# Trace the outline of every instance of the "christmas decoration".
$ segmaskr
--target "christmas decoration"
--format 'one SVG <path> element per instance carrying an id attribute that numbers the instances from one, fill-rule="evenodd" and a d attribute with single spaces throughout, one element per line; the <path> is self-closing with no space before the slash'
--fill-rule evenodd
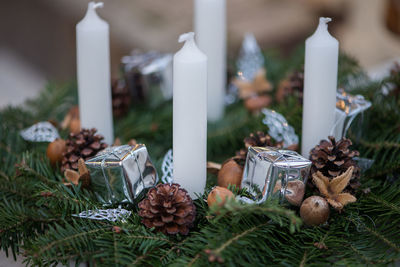
<path id="1" fill-rule="evenodd" d="M 342 192 L 346 187 L 351 179 L 354 168 L 352 165 L 348 170 L 341 175 L 334 178 L 330 179 L 326 177 L 319 171 L 313 174 L 313 181 L 316 185 L 320 192 L 326 199 L 330 205 L 336 209 L 336 210 L 341 211 L 346 204 L 354 202 L 357 200 L 354 196 L 348 193 L 344 193 Z"/>
<path id="2" fill-rule="evenodd" d="M 266 76 L 266 70 L 264 69 L 260 69 L 256 74 L 253 80 L 249 81 L 244 79 L 236 78 L 233 82 L 239 89 L 239 97 L 243 99 L 247 99 L 247 98 L 265 94 L 266 93 L 270 92 L 272 89 L 272 85 L 267 81 Z"/>
<path id="3" fill-rule="evenodd" d="M 28 128 L 21 131 L 20 134 L 23 139 L 27 141 L 34 142 L 51 142 L 60 137 L 58 132 L 56 128 L 49 122 L 45 121 L 46 122 L 40 122 L 35 124 Z"/>
<path id="4" fill-rule="evenodd" d="M 61 124 L 61 128 L 65 130 L 65 129 L 70 128 L 70 131 L 74 133 L 80 132 L 79 110 L 79 108 L 76 104 L 76 106 L 71 107 L 66 115 L 63 120 Z M 77 128 L 78 122 L 79 120 L 79 131 Z M 72 126 L 70 125 L 73 124 Z"/>
<path id="5" fill-rule="evenodd" d="M 335 113 L 335 123 L 333 131 L 336 139 L 340 139 L 346 136 L 346 134 L 356 116 L 371 107 L 371 102 L 365 100 L 363 96 L 359 95 L 354 96 L 346 93 L 343 89 L 338 89 L 337 94 L 337 98 Z"/>
<path id="6" fill-rule="evenodd" d="M 279 113 L 273 110 L 265 108 L 261 111 L 265 116 L 264 120 L 263 118 L 263 123 L 268 126 L 268 133 L 275 141 L 282 142 L 282 146 L 291 150 L 296 150 L 299 142 L 299 139 L 292 126 L 290 126 L 285 118 Z"/>
<path id="7" fill-rule="evenodd" d="M 222 164 L 221 168 L 218 173 L 218 186 L 228 188 L 229 185 L 234 185 L 239 188 L 241 183 L 243 173 L 244 165 L 245 162 L 243 158 L 238 157 L 234 157 L 229 159 Z"/>
<path id="8" fill-rule="evenodd" d="M 249 81 L 253 80 L 256 75 L 264 66 L 264 57 L 254 35 L 252 34 L 246 34 L 244 38 L 236 65 L 237 65 L 238 73 L 242 78 Z"/>
<path id="9" fill-rule="evenodd" d="M 79 182 L 83 183 L 82 184 L 82 187 L 86 188 L 90 185 L 90 181 L 91 179 L 90 174 L 85 164 L 84 160 L 81 157 L 78 161 L 78 172 L 70 169 L 66 169 L 64 173 L 65 179 L 67 182 L 64 183 L 64 185 L 69 186 L 73 184 L 73 185 L 78 186 Z"/>
<path id="10" fill-rule="evenodd" d="M 208 195 L 204 195 L 194 202 L 196 206 L 196 227 L 192 227 L 188 236 L 167 236 L 143 225 L 137 213 L 137 205 L 127 204 L 123 206 L 132 216 L 114 221 L 91 219 L 74 216 L 85 211 L 101 211 L 106 208 L 99 202 L 92 185 L 89 192 L 74 186 L 66 189 L 58 180 L 64 174 L 53 169 L 45 158 L 47 144 L 30 143 L 19 137 L 20 129 L 37 121 L 47 120 L 47 116 L 60 119 L 77 100 L 74 86 L 60 86 L 50 83 L 37 99 L 30 100 L 26 105 L 0 110 L 0 198 L 4 200 L 0 204 L 0 247 L 13 255 L 23 257 L 27 264 L 36 266 L 66 264 L 72 259 L 78 262 L 90 262 L 96 266 L 134 265 L 145 266 L 161 266 L 178 265 L 205 266 L 213 262 L 228 266 L 247 265 L 298 265 L 329 266 L 333 265 L 382 266 L 391 265 L 400 258 L 398 221 L 400 204 L 399 165 L 400 150 L 398 149 L 400 112 L 400 106 L 394 98 L 381 92 L 382 87 L 392 88 L 394 77 L 389 76 L 378 82 L 369 80 L 359 66 L 351 59 L 342 54 L 340 58 L 339 81 L 349 92 L 356 91 L 362 94 L 373 103 L 371 108 L 365 111 L 358 127 L 353 127 L 348 133 L 361 156 L 373 159 L 361 164 L 370 167 L 369 171 L 360 173 L 365 184 L 357 195 L 357 201 L 337 212 L 331 208 L 328 224 L 317 227 L 305 227 L 301 222 L 300 208 L 280 205 L 274 201 L 266 201 L 257 205 L 256 198 L 249 196 L 246 187 L 237 191 L 239 196 L 248 196 L 249 206 L 233 200 L 214 216 L 210 211 L 218 212 L 218 204 L 211 209 L 205 200 Z M 133 137 L 147 142 L 157 167 L 161 167 L 161 162 L 165 153 L 171 146 L 172 124 L 171 120 L 172 104 L 168 102 L 153 109 L 150 117 L 148 109 L 131 109 L 123 121 L 116 121 L 115 134 L 125 141 Z M 219 162 L 232 156 L 232 151 L 238 151 L 242 146 L 239 140 L 249 133 L 264 129 L 262 123 L 247 112 L 242 105 L 235 104 L 226 109 L 224 120 L 208 127 L 208 160 Z M 291 122 L 296 132 L 300 131 L 301 105 L 295 101 L 289 105 L 274 103 L 274 108 Z M 272 52 L 267 66 L 271 78 L 280 76 L 303 58 L 293 58 L 293 64 L 274 57 Z M 210 192 L 217 181 L 216 177 L 209 176 L 206 192 Z M 155 122 L 160 126 L 155 130 L 148 126 Z M 295 184 L 287 183 L 293 192 L 297 188 Z M 187 157 L 197 152 L 188 149 Z M 309 190 L 306 194 L 316 193 Z"/>
<path id="11" fill-rule="evenodd" d="M 112 99 L 113 115 L 116 117 L 121 117 L 127 113 L 129 109 L 131 101 L 131 97 L 130 92 L 127 86 L 126 85 L 125 80 L 113 80 L 111 87 L 112 89 Z"/>
<path id="12" fill-rule="evenodd" d="M 282 181 L 278 180 L 273 190 L 273 193 L 276 193 L 279 189 L 284 196 L 287 201 L 291 204 L 295 206 L 300 206 L 303 200 L 303 199 L 305 192 L 305 185 L 302 181 L 298 180 L 289 181 L 286 186 L 286 188 L 282 188 Z"/>
<path id="13" fill-rule="evenodd" d="M 259 113 L 262 108 L 269 106 L 269 105 L 271 102 L 271 98 L 267 95 L 261 95 L 259 96 L 252 96 L 244 100 L 244 104 L 247 110 L 256 115 Z"/>
<path id="14" fill-rule="evenodd" d="M 50 162 L 54 167 L 56 164 L 61 162 L 63 158 L 63 154 L 66 150 L 66 144 L 65 140 L 61 139 L 56 139 L 48 145 L 46 152 L 47 157 L 49 158 Z"/>
<path id="15" fill-rule="evenodd" d="M 263 66 L 264 58 L 255 38 L 252 34 L 247 34 L 244 39 L 237 64 L 238 71 L 236 76 L 232 82 L 229 91 L 231 95 L 235 92 L 238 92 L 240 98 L 243 99 L 246 109 L 255 114 L 258 114 L 261 109 L 270 105 L 272 98 L 268 95 L 272 90 L 272 85 L 266 78 L 266 70 Z M 230 103 L 235 101 L 229 100 Z M 230 96 L 231 99 L 233 96 Z"/>
<path id="16" fill-rule="evenodd" d="M 359 178 L 360 172 L 359 168 L 355 162 L 354 157 L 359 156 L 359 151 L 351 150 L 350 147 L 352 143 L 350 139 L 343 138 L 337 142 L 334 137 L 330 136 L 327 138 L 330 140 L 321 140 L 319 144 L 315 148 L 311 150 L 310 155 L 310 160 L 312 161 L 311 174 L 313 174 L 319 171 L 325 176 L 331 179 L 345 172 L 352 166 L 354 167 L 353 174 L 349 184 L 345 190 L 352 192 L 360 186 Z M 309 185 L 313 187 L 310 180 Z"/>
<path id="17" fill-rule="evenodd" d="M 231 191 L 224 187 L 217 186 L 213 188 L 213 189 L 209 194 L 207 198 L 207 203 L 209 207 L 213 206 L 214 205 L 223 206 L 229 198 L 233 199 L 234 198 L 234 194 Z"/>
<path id="18" fill-rule="evenodd" d="M 71 132 L 66 142 L 66 150 L 63 155 L 61 170 L 63 172 L 67 169 L 78 170 L 78 159 L 82 158 L 86 160 L 96 155 L 100 151 L 107 147 L 107 144 L 103 143 L 103 136 L 99 134 L 96 134 L 97 130 L 93 128 L 94 129 L 83 129 L 77 134 Z"/>
<path id="19" fill-rule="evenodd" d="M 139 203 L 139 216 L 143 217 L 142 222 L 148 228 L 154 228 L 158 231 L 162 232 L 165 234 L 178 234 L 187 235 L 194 222 L 196 214 L 196 208 L 192 200 L 186 190 L 182 188 L 177 184 L 159 184 L 156 188 L 151 188 L 147 194 L 146 198 Z"/>
<path id="20" fill-rule="evenodd" d="M 163 159 L 161 168 L 162 170 L 162 174 L 161 181 L 164 183 L 172 183 L 173 181 L 173 160 L 172 149 L 169 149 L 166 154 L 165 154 Z"/>
<path id="21" fill-rule="evenodd" d="M 79 133 L 81 130 L 81 124 L 80 119 L 75 119 L 77 118 L 73 119 L 72 119 L 69 125 L 70 132 L 74 134 L 79 134 Z"/>
<path id="22" fill-rule="evenodd" d="M 153 51 L 145 53 L 142 53 L 138 51 L 133 51 L 130 56 L 124 56 L 122 59 L 123 68 L 127 85 L 134 101 L 147 101 L 151 106 L 155 106 L 163 102 L 172 98 L 172 54 L 165 54 Z"/>
<path id="23" fill-rule="evenodd" d="M 263 202 L 268 198 L 275 197 L 279 198 L 281 202 L 286 199 L 292 204 L 299 205 L 305 193 L 304 185 L 307 181 L 308 176 L 311 165 L 310 161 L 304 158 L 294 151 L 286 150 L 281 150 L 270 147 L 250 147 L 246 160 L 241 187 L 247 189 L 253 196 L 257 203 Z"/>
<path id="24" fill-rule="evenodd" d="M 312 226 L 316 226 L 326 222 L 328 220 L 330 212 L 328 202 L 323 198 L 319 196 L 311 196 L 304 200 L 300 208 L 300 215 L 306 225 Z"/>
<path id="25" fill-rule="evenodd" d="M 158 179 L 156 170 L 152 163 L 147 151 L 146 146 L 142 144 L 139 144 L 134 146 L 126 145 L 115 147 L 109 147 L 99 153 L 93 158 L 86 161 L 86 165 L 91 175 L 92 190 L 94 191 L 99 201 L 106 205 L 118 203 L 135 203 L 135 201 L 142 193 L 144 189 L 152 187 L 157 183 Z"/>
<path id="26" fill-rule="evenodd" d="M 114 209 L 106 209 L 90 210 L 84 211 L 78 214 L 73 214 L 72 216 L 76 217 L 89 219 L 96 220 L 105 220 L 109 221 L 114 222 L 120 221 L 126 223 L 128 218 L 131 216 L 131 211 L 125 210 L 127 209 L 122 209 L 120 205 L 118 208 Z"/>
<path id="27" fill-rule="evenodd" d="M 248 136 L 244 138 L 243 142 L 244 142 L 245 149 L 242 149 L 236 153 L 238 157 L 246 158 L 246 157 L 249 147 L 275 147 L 279 148 L 283 147 L 281 142 L 276 142 L 268 135 L 263 132 L 257 130 L 256 134 L 252 133 Z"/>
<path id="28" fill-rule="evenodd" d="M 303 101 L 303 97 L 304 75 L 304 71 L 294 71 L 288 75 L 285 79 L 280 82 L 275 96 L 276 100 L 278 103 L 282 103 L 286 97 L 291 96 L 295 96 L 298 100 L 298 101 L 301 105 Z"/>

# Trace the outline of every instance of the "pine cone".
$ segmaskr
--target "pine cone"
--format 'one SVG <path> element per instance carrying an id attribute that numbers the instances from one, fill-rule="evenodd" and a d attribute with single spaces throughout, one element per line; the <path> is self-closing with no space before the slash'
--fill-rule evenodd
<path id="1" fill-rule="evenodd" d="M 92 129 L 83 129 L 77 134 L 71 133 L 66 141 L 66 150 L 63 154 L 63 156 L 61 168 L 61 172 L 63 172 L 67 169 L 78 170 L 78 162 L 79 158 L 83 158 L 85 161 L 90 158 L 96 155 L 100 151 L 107 147 L 107 144 L 101 142 L 105 138 L 101 135 L 95 133 L 98 131 L 94 128 Z"/>
<path id="2" fill-rule="evenodd" d="M 344 138 L 337 142 L 336 142 L 334 137 L 330 136 L 327 138 L 330 140 L 321 140 L 319 145 L 312 149 L 310 153 L 310 159 L 312 162 L 311 171 L 311 175 L 319 171 L 325 176 L 332 179 L 342 174 L 347 171 L 349 167 L 353 166 L 354 168 L 353 174 L 349 184 L 346 188 L 346 190 L 352 192 L 360 186 L 359 178 L 360 174 L 360 170 L 356 163 L 352 158 L 359 155 L 359 151 L 351 150 L 349 148 L 352 144 L 351 140 Z M 311 179 L 309 179 L 309 185 L 312 187 Z"/>
<path id="3" fill-rule="evenodd" d="M 285 98 L 289 95 L 293 95 L 297 97 L 299 103 L 302 103 L 303 99 L 304 76 L 304 71 L 295 71 L 290 74 L 287 78 L 280 82 L 276 95 L 276 99 L 278 103 L 282 103 Z"/>
<path id="4" fill-rule="evenodd" d="M 125 80 L 114 80 L 112 83 L 112 99 L 113 115 L 116 117 L 120 117 L 124 115 L 128 112 L 130 106 L 131 100 L 131 96 L 128 88 L 126 85 Z"/>
<path id="5" fill-rule="evenodd" d="M 143 217 L 142 222 L 148 228 L 155 227 L 156 231 L 160 231 L 166 234 L 175 234 L 179 233 L 186 236 L 189 232 L 189 228 L 191 228 L 195 219 L 196 209 L 192 200 L 186 190 L 181 188 L 178 184 L 159 184 L 156 188 L 151 188 L 147 194 L 147 197 L 138 204 L 139 208 L 139 216 Z"/>
<path id="6" fill-rule="evenodd" d="M 250 146 L 255 147 L 273 147 L 282 148 L 282 142 L 275 142 L 269 135 L 264 133 L 258 130 L 256 134 L 252 133 L 247 137 L 243 140 L 245 148 L 246 149 L 242 149 L 235 154 L 238 156 L 244 158 L 246 158 L 247 153 L 248 149 Z"/>

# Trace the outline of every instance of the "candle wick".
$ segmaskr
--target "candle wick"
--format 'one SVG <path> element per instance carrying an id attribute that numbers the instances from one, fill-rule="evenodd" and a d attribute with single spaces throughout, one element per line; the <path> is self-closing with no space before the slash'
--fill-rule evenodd
<path id="1" fill-rule="evenodd" d="M 332 21 L 332 19 L 328 17 L 320 17 L 320 19 L 319 20 L 321 24 L 326 24 Z"/>
<path id="2" fill-rule="evenodd" d="M 185 42 L 191 40 L 195 39 L 194 38 L 195 33 L 193 32 L 190 32 L 182 34 L 179 36 L 179 38 L 178 42 L 180 43 Z"/>
<path id="3" fill-rule="evenodd" d="M 102 8 L 104 5 L 104 3 L 103 2 L 99 2 L 95 3 L 96 2 L 90 2 L 89 4 L 92 9 Z"/>

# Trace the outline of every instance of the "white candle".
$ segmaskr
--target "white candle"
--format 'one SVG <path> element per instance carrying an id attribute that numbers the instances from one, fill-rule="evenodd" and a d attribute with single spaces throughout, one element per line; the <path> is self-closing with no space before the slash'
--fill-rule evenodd
<path id="1" fill-rule="evenodd" d="M 76 25 L 77 59 L 77 72 L 78 84 L 79 104 L 81 127 L 86 128 L 97 128 L 99 134 L 103 135 L 107 144 L 113 144 L 113 127 L 112 108 L 110 82 L 110 63 L 109 40 L 109 24 L 98 16 L 95 9 L 103 6 L 103 3 L 98 3 L 90 2 L 85 17 Z"/>
<path id="2" fill-rule="evenodd" d="M 222 118 L 224 113 L 224 103 L 226 84 L 226 4 L 226 0 L 195 0 L 194 4 L 195 8 L 194 13 L 194 27 L 195 29 L 197 42 L 201 51 L 202 51 L 207 55 L 208 61 L 208 95 L 207 99 L 208 103 L 208 109 L 207 116 L 209 121 L 216 121 Z"/>
<path id="3" fill-rule="evenodd" d="M 207 57 L 198 48 L 194 40 L 194 32 L 180 35 L 179 42 L 185 42 L 184 46 L 175 54 L 173 62 L 173 175 L 174 181 L 187 190 L 192 198 L 196 198 L 195 193 L 203 194 L 206 182 L 207 111 Z"/>
<path id="4" fill-rule="evenodd" d="M 320 18 L 318 27 L 314 34 L 306 40 L 304 76 L 304 89 L 302 135 L 302 155 L 308 158 L 310 150 L 323 139 L 327 139 L 334 125 L 335 119 L 336 92 L 337 88 L 338 56 L 339 44 L 337 40 L 330 35 L 327 28 L 327 23 L 332 20 L 329 18 Z"/>

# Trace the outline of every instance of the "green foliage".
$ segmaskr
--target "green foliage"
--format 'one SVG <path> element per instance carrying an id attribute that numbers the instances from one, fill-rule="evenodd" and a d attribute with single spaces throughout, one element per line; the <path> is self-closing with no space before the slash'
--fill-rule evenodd
<path id="1" fill-rule="evenodd" d="M 77 103 L 76 86 L 72 84 L 61 86 L 50 84 L 37 99 L 28 101 L 23 107 L 8 107 L 0 112 L 0 220 L 0 248 L 7 252 L 25 255 L 27 265 L 42 266 L 52 266 L 58 263 L 68 265 L 70 260 L 88 263 L 92 266 L 198 266 L 213 265 L 236 266 L 321 266 L 325 265 L 354 266 L 376 265 L 385 266 L 400 260 L 400 148 L 400 98 L 396 95 L 382 93 L 381 88 L 392 88 L 399 85 L 399 77 L 392 76 L 380 81 L 370 81 L 353 59 L 340 55 L 339 84 L 350 92 L 362 94 L 373 103 L 372 107 L 355 120 L 349 134 L 361 156 L 376 160 L 372 168 L 362 175 L 362 188 L 357 194 L 358 201 L 347 206 L 341 214 L 333 210 L 327 224 L 317 227 L 308 227 L 302 224 L 297 208 L 281 206 L 271 200 L 259 205 L 244 205 L 231 200 L 222 207 L 209 207 L 205 201 L 207 193 L 201 196 L 195 202 L 197 213 L 195 225 L 188 236 L 166 236 L 142 225 L 136 207 L 124 206 L 133 212 L 127 222 L 111 222 L 80 219 L 72 215 L 88 209 L 102 208 L 92 193 L 79 187 L 67 187 L 63 185 L 61 173 L 51 167 L 45 155 L 46 144 L 25 142 L 19 135 L 20 130 L 38 121 L 52 119 L 60 122 L 70 107 Z M 115 121 L 115 133 L 124 143 L 132 138 L 146 144 L 154 161 L 159 169 L 164 155 L 172 145 L 172 102 L 167 102 L 149 111 L 145 105 L 135 105 L 125 117 Z M 266 126 L 262 124 L 262 116 L 249 115 L 240 101 L 228 107 L 224 119 L 217 123 L 208 125 L 208 160 L 221 162 L 232 155 L 243 146 L 242 138 L 257 130 L 267 131 Z M 288 61 L 271 52 L 266 53 L 267 76 L 276 88 L 280 80 L 291 71 L 302 67 L 303 49 L 298 49 Z M 271 107 L 284 115 L 299 135 L 301 131 L 302 108 L 296 99 L 289 97 L 281 104 L 273 103 Z M 209 174 L 206 192 L 216 183 L 216 177 Z M 245 194 L 243 190 L 234 189 L 234 193 Z"/>

